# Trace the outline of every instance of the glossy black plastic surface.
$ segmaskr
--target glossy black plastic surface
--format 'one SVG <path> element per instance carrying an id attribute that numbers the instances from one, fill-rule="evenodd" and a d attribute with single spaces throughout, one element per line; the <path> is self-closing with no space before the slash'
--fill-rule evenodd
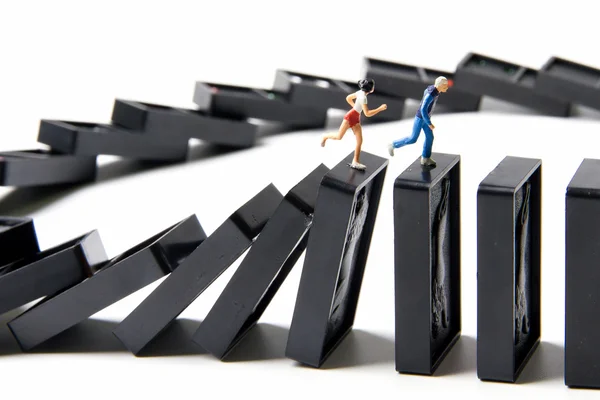
<path id="1" fill-rule="evenodd" d="M 273 214 L 216 302 L 192 338 L 194 342 L 213 355 L 222 359 L 241 341 L 251 328 L 255 325 L 286 278 L 305 248 L 311 224 L 319 184 L 329 169 L 321 164 L 288 192 Z"/>
<path id="2" fill-rule="evenodd" d="M 302 106 L 316 108 L 323 110 L 334 109 L 349 111 L 350 107 L 345 98 L 358 90 L 357 82 L 348 82 L 322 77 L 303 74 L 291 71 L 277 70 L 274 85 L 276 89 L 288 94 L 290 102 Z M 404 98 L 396 98 L 378 93 L 376 83 L 376 91 L 368 96 L 369 106 L 372 110 L 385 103 L 389 106 L 386 111 L 369 118 L 362 116 L 361 123 L 392 121 L 402 119 L 404 108 Z"/>
<path id="3" fill-rule="evenodd" d="M 150 137 L 139 131 L 131 131 L 113 125 L 81 122 L 41 120 L 38 137 L 38 141 L 50 146 L 55 151 L 80 156 L 113 155 L 142 160 L 171 161 L 182 161 L 187 158 L 188 144 L 186 140 L 176 141 L 159 137 Z"/>
<path id="4" fill-rule="evenodd" d="M 461 289 L 460 285 L 461 267 L 460 183 L 460 155 L 433 153 L 431 157 L 437 161 L 437 167 L 431 168 L 421 166 L 419 157 L 394 182 L 394 242 L 395 276 L 395 358 L 396 370 L 401 373 L 432 375 L 461 336 Z"/>
<path id="5" fill-rule="evenodd" d="M 530 108 L 543 114 L 560 117 L 570 115 L 571 107 L 568 102 L 552 95 L 541 94 L 536 88 L 536 84 L 538 77 L 538 71 L 512 63 L 482 55 L 470 53 L 458 64 L 455 75 L 455 82 L 457 87 L 474 94 L 491 97 Z"/>
<path id="6" fill-rule="evenodd" d="M 0 267 L 12 262 L 35 254 L 39 252 L 39 247 L 34 222 L 31 218 L 24 218 L 0 216 Z"/>
<path id="7" fill-rule="evenodd" d="M 326 109 L 330 108 L 332 104 L 340 103 L 339 97 L 348 89 L 338 81 L 334 79 L 278 69 L 276 72 L 273 88 L 276 90 L 287 94 L 289 101 L 294 104 L 311 107 L 319 109 Z"/>
<path id="8" fill-rule="evenodd" d="M 8 323 L 9 328 L 23 350 L 27 351 L 129 295 L 168 274 L 178 266 L 206 237 L 195 215 L 191 216 L 105 263 L 93 276 L 61 292 L 46 298 Z"/>
<path id="9" fill-rule="evenodd" d="M 27 150 L 4 152 L 0 152 L 0 186 L 12 186 L 19 187 L 51 185 L 94 181 L 96 174 L 96 156 L 73 156 L 40 149 L 38 150 Z"/>
<path id="10" fill-rule="evenodd" d="M 378 90 L 379 86 L 376 80 L 375 87 L 375 91 L 368 95 L 368 105 L 369 109 L 374 109 L 383 104 L 387 104 L 387 109 L 371 117 L 365 117 L 364 114 L 361 118 L 361 124 L 396 121 L 402 119 L 404 115 L 405 98 L 387 95 L 379 92 Z M 339 81 L 340 85 L 345 88 L 344 94 L 342 94 L 341 99 L 337 103 L 337 107 L 331 107 L 349 111 L 350 107 L 345 98 L 348 94 L 356 92 L 358 88 L 357 82 Z"/>
<path id="11" fill-rule="evenodd" d="M 254 145 L 257 137 L 258 127 L 244 119 L 224 118 L 215 117 L 201 111 L 190 109 L 168 107 L 161 105 L 116 99 L 113 108 L 112 120 L 114 124 L 148 135 L 166 138 L 172 140 L 185 142 L 191 138 L 200 139 L 209 143 L 239 147 L 249 147 Z"/>
<path id="12" fill-rule="evenodd" d="M 358 171 L 347 166 L 353 159 L 353 152 L 339 163 L 324 177 L 318 192 L 312 229 L 310 234 L 295 307 L 286 349 L 286 356 L 309 366 L 320 367 L 352 328 L 369 251 L 372 234 L 388 164 L 388 160 L 363 151 L 361 155 L 361 162 L 367 167 L 365 171 Z"/>
<path id="13" fill-rule="evenodd" d="M 316 107 L 310 107 L 294 104 L 289 101 L 288 94 L 277 90 L 268 90 L 264 89 L 202 82 L 197 82 L 194 95 L 194 103 L 201 109 L 219 116 L 238 118 L 254 118 L 291 124 L 300 127 L 324 127 L 327 120 L 327 111 Z"/>
<path id="14" fill-rule="evenodd" d="M 364 58 L 363 73 L 364 76 L 375 80 L 376 88 L 377 92 L 394 96 L 409 98 L 420 101 L 423 97 L 425 89 L 430 85 L 434 85 L 435 79 L 439 76 L 444 76 L 450 80 L 454 80 L 454 74 L 450 72 L 436 70 L 371 58 Z M 437 104 L 454 111 L 478 111 L 481 100 L 481 96 L 467 92 L 454 82 L 454 85 L 445 93 L 438 98 Z"/>
<path id="15" fill-rule="evenodd" d="M 535 88 L 537 92 L 569 102 L 582 105 L 600 110 L 600 69 L 577 63 L 557 57 L 551 57 L 543 66 L 539 72 Z"/>
<path id="16" fill-rule="evenodd" d="M 238 209 L 199 246 L 123 321 L 115 328 L 114 333 L 131 352 L 137 355 L 210 285 L 234 262 L 250 247 L 284 197 L 273 185 L 269 185 Z"/>
<path id="17" fill-rule="evenodd" d="M 516 157 L 507 157 L 480 183 L 477 195 L 477 370 L 479 379 L 506 382 L 515 382 L 539 344 L 541 332 L 540 262 L 541 258 L 541 160 Z"/>
<path id="18" fill-rule="evenodd" d="M 600 312 L 600 254 L 598 250 L 600 246 L 600 159 L 584 159 L 567 187 L 566 196 L 566 266 L 565 339 L 565 384 L 570 387 L 589 388 L 600 389 L 600 323 L 598 319 Z"/>
<path id="19" fill-rule="evenodd" d="M 7 265 L 0 269 L 0 314 L 46 296 L 55 294 L 76 284 L 93 275 L 108 259 L 100 237 L 97 231 L 93 231 L 83 236 Z"/>

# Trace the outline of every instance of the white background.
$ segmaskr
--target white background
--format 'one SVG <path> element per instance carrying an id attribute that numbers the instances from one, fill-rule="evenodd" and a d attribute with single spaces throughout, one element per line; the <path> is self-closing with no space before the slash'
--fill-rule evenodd
<path id="1" fill-rule="evenodd" d="M 0 336 L 0 360 L 4 395 L 86 398 L 210 397 L 239 398 L 434 398 L 523 398 L 587 398 L 596 392 L 566 389 L 563 381 L 564 299 L 564 195 L 567 184 L 584 157 L 600 157 L 599 118 L 592 113 L 569 119 L 539 117 L 525 110 L 486 100 L 479 114 L 434 114 L 435 134 L 434 151 L 462 155 L 462 264 L 463 336 L 434 377 L 399 375 L 394 370 L 394 317 L 392 192 L 393 180 L 420 154 L 422 141 L 400 150 L 390 162 L 353 332 L 320 371 L 301 367 L 283 356 L 303 259 L 299 261 L 259 324 L 232 356 L 235 361 L 223 363 L 203 353 L 188 341 L 238 264 L 231 268 L 189 308 L 156 347 L 159 357 L 134 358 L 111 336 L 111 329 L 149 293 L 154 284 L 95 315 L 91 320 L 58 337 L 37 354 L 21 354 L 4 324 L 12 315 L 4 316 Z M 190 1 L 18 1 L 0 5 L 0 150 L 34 148 L 40 118 L 107 122 L 115 97 L 191 108 L 195 80 L 270 87 L 276 67 L 350 80 L 358 80 L 364 55 L 451 71 L 467 52 L 474 51 L 538 68 L 553 54 L 600 67 L 600 54 L 596 50 L 598 10 L 591 1 L 550 2 L 416 1 Z M 309 131 L 265 138 L 258 147 L 209 158 L 207 148 L 197 147 L 190 163 L 151 170 L 139 170 L 135 164 L 102 157 L 101 182 L 67 191 L 40 191 L 0 189 L 0 214 L 34 216 L 41 247 L 46 248 L 98 228 L 111 258 L 189 214 L 196 214 L 209 234 L 232 212 L 271 181 L 284 193 L 321 161 L 331 168 L 354 148 L 353 134 L 320 149 L 317 137 L 324 131 Z M 543 342 L 516 385 L 479 382 L 476 375 L 476 236 L 475 205 L 477 184 L 507 155 L 543 158 Z M 364 150 L 386 157 L 385 143 L 411 133 L 413 106 L 404 121 L 364 128 Z"/>

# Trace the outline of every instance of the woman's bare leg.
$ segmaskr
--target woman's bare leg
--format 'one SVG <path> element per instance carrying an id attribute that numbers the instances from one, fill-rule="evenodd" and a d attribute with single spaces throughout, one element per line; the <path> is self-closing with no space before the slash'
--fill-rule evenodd
<path id="1" fill-rule="evenodd" d="M 323 147 L 325 146 L 325 142 L 329 139 L 337 140 L 341 140 L 346 132 L 349 128 L 349 123 L 347 120 L 343 120 L 338 132 L 337 133 L 325 134 L 322 136 L 321 145 Z"/>
<path id="2" fill-rule="evenodd" d="M 353 162 L 355 164 L 360 164 L 360 156 L 363 139 L 362 134 L 362 129 L 361 124 L 358 124 L 354 126 L 353 125 L 352 129 L 355 135 L 356 141 L 356 145 L 354 157 Z"/>

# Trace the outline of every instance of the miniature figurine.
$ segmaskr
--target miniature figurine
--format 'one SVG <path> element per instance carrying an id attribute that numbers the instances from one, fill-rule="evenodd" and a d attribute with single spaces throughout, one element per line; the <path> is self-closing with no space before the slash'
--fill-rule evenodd
<path id="1" fill-rule="evenodd" d="M 388 149 L 390 156 L 394 156 L 394 149 L 402 147 L 416 142 L 422 129 L 425 133 L 425 141 L 422 153 L 421 161 L 421 165 L 434 167 L 436 164 L 435 160 L 431 159 L 432 145 L 434 139 L 433 132 L 435 128 L 431 121 L 430 117 L 433 112 L 436 103 L 440 93 L 446 92 L 451 84 L 445 76 L 439 76 L 435 81 L 434 85 L 428 86 L 425 91 L 420 105 L 415 117 L 412 133 L 410 136 L 400 139 L 388 144 Z"/>
<path id="2" fill-rule="evenodd" d="M 384 104 L 373 110 L 369 110 L 367 104 L 367 95 L 374 91 L 375 83 L 373 79 L 363 79 L 358 82 L 359 90 L 347 96 L 346 100 L 352 108 L 345 116 L 337 133 L 327 134 L 322 136 L 321 146 L 324 147 L 327 139 L 341 140 L 350 127 L 354 133 L 356 140 L 356 145 L 353 162 L 349 165 L 352 169 L 365 170 L 366 166 L 360 163 L 360 155 L 362 143 L 362 128 L 360 122 L 360 116 L 363 111 L 366 117 L 371 117 L 387 109 L 387 105 Z"/>

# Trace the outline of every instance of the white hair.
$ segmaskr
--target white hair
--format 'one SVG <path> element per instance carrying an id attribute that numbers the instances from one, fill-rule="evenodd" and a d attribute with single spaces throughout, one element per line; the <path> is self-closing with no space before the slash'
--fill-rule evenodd
<path id="1" fill-rule="evenodd" d="M 434 85 L 437 87 L 443 85 L 447 85 L 448 83 L 448 82 L 447 78 L 443 76 L 438 76 L 440 77 L 436 78 Z"/>

